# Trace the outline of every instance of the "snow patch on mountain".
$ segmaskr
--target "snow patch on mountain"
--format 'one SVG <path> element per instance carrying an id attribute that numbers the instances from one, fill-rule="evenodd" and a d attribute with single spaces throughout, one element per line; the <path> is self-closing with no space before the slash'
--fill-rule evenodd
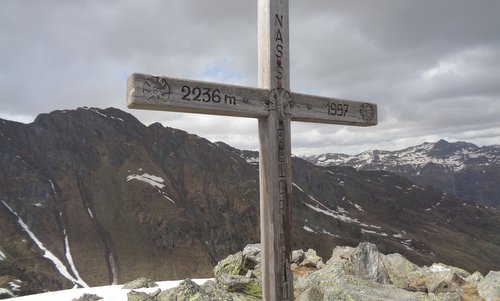
<path id="1" fill-rule="evenodd" d="M 316 233 L 314 230 L 306 225 L 304 225 L 303 228 L 305 231 L 313 233 Z"/>
<path id="2" fill-rule="evenodd" d="M 163 178 L 146 173 L 141 174 L 143 175 L 136 174 L 132 174 L 128 176 L 127 175 L 126 181 L 137 180 L 142 181 L 151 185 L 152 186 L 160 189 L 165 187 L 164 183 L 163 185 L 164 180 Z"/>
<path id="3" fill-rule="evenodd" d="M 430 266 L 430 271 L 434 273 L 450 272 L 451 270 L 450 268 L 442 264 L 438 263 L 433 263 L 431 267 Z"/>
<path id="4" fill-rule="evenodd" d="M 292 183 L 292 185 L 302 192 L 308 196 L 310 200 L 311 200 L 316 204 L 305 203 L 307 202 L 301 202 L 306 206 L 311 209 L 315 211 L 326 215 L 332 217 L 337 220 L 347 223 L 351 223 L 360 225 L 366 227 L 374 228 L 378 229 L 382 228 L 379 226 L 366 224 L 359 221 L 358 219 L 349 217 L 344 213 L 348 213 L 341 207 L 337 206 L 337 210 L 332 209 L 327 206 L 323 203 L 319 201 L 311 195 L 304 192 L 304 190 L 295 183 Z"/>
<path id="5" fill-rule="evenodd" d="M 158 192 L 165 198 L 171 202 L 171 203 L 176 204 L 176 203 L 171 197 L 167 195 L 165 191 L 161 191 L 165 187 L 164 180 L 162 177 L 157 176 L 146 173 L 142 173 L 144 174 L 132 174 L 127 176 L 126 181 L 137 180 L 144 182 L 156 188 L 157 188 Z M 142 168 L 138 170 L 142 171 Z"/>
<path id="6" fill-rule="evenodd" d="M 8 286 L 9 286 L 11 292 L 15 293 L 19 292 L 21 287 L 22 281 L 18 279 L 16 279 L 16 280 L 8 282 Z"/>
<path id="7" fill-rule="evenodd" d="M 6 202 L 2 200 L 2 204 L 14 215 L 17 217 L 17 221 L 23 230 L 31 239 L 38 247 L 43 252 L 43 256 L 52 262 L 61 275 L 69 280 L 75 284 L 84 287 L 89 287 L 79 276 L 75 277 L 69 273 L 66 267 L 62 261 L 45 247 L 41 241 L 35 236 L 33 232 L 31 232 L 28 226 L 21 218 Z"/>
<path id="8" fill-rule="evenodd" d="M 316 230 L 304 224 L 303 229 L 304 230 L 311 233 L 320 234 L 324 234 L 328 235 L 332 237 L 340 238 L 340 236 L 327 231 L 324 229 L 322 229 Z M 308 220 L 304 221 L 307 222 L 307 221 Z"/>
<path id="9" fill-rule="evenodd" d="M 88 110 L 97 114 L 105 118 L 109 118 L 123 122 L 125 121 L 122 118 L 113 116 L 107 115 L 103 113 L 102 114 L 102 110 L 97 108 L 93 108 L 83 107 L 83 109 Z M 63 112 L 61 113 L 66 113 L 64 112 Z"/>
<path id="10" fill-rule="evenodd" d="M 4 261 L 6 259 L 6 255 L 3 253 L 1 249 L 0 250 L 0 261 Z"/>
<path id="11" fill-rule="evenodd" d="M 88 213 L 91 218 L 91 219 L 95 221 L 94 216 L 91 210 L 89 209 L 91 208 L 87 208 Z"/>
<path id="12" fill-rule="evenodd" d="M 362 229 L 361 228 L 361 232 L 364 233 L 377 235 L 387 237 L 388 235 L 387 233 L 383 232 L 378 232 L 370 230 Z"/>
<path id="13" fill-rule="evenodd" d="M 66 229 L 63 229 L 65 248 L 65 256 L 70 266 L 70 269 L 73 273 L 78 281 L 78 283 L 82 283 L 84 287 L 88 287 L 88 286 L 79 274 L 78 270 L 76 268 L 70 249 L 68 236 L 66 232 Z"/>
<path id="14" fill-rule="evenodd" d="M 0 295 L 6 295 L 10 297 L 14 297 L 14 294 L 9 290 L 4 288 L 0 288 Z"/>
<path id="15" fill-rule="evenodd" d="M 414 247 L 411 245 L 412 241 L 411 239 L 405 239 L 407 240 L 403 240 L 399 242 L 407 249 L 411 251 L 416 251 Z"/>
<path id="16" fill-rule="evenodd" d="M 63 222 L 62 224 L 61 222 L 61 226 L 64 237 L 65 255 L 66 259 L 69 264 L 70 269 L 73 274 L 76 278 L 77 282 L 84 286 L 84 287 L 88 287 L 84 280 L 80 277 L 79 272 L 78 272 L 74 263 L 69 244 L 69 241 L 67 233 L 66 227 Z M 55 185 L 52 179 L 47 180 L 49 181 L 54 198 L 59 198 Z M 63 217 L 63 213 L 61 209 L 59 209 L 59 215 Z"/>
<path id="17" fill-rule="evenodd" d="M 258 165 L 259 163 L 259 157 L 246 157 L 246 158 L 242 156 L 241 157 L 245 159 L 247 163 L 254 165 Z"/>

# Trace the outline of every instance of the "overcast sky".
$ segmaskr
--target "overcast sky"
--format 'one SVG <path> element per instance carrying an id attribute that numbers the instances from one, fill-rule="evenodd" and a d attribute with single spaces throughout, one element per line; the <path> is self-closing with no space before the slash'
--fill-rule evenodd
<path id="1" fill-rule="evenodd" d="M 292 122 L 292 152 L 298 155 L 331 152 L 354 154 L 370 149 L 392 150 L 443 138 L 451 141 L 464 140 L 481 145 L 500 144 L 500 1 L 496 0 L 343 0 L 290 0 L 291 91 L 378 103 L 379 125 L 365 128 Z M 87 0 L 72 1 L 56 0 L 0 0 L 0 118 L 30 123 L 38 113 L 81 107 L 115 107 L 129 112 L 146 124 L 157 122 L 194 133 L 213 141 L 222 141 L 242 149 L 258 149 L 257 121 L 252 119 L 132 110 L 126 108 L 126 82 L 129 74 L 136 72 L 251 86 L 257 86 L 257 0 L 243 0 Z"/>

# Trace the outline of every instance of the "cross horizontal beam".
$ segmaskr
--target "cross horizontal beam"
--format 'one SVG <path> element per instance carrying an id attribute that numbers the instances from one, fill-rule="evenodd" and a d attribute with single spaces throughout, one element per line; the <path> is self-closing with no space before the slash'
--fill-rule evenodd
<path id="1" fill-rule="evenodd" d="M 134 73 L 128 78 L 127 97 L 127 107 L 135 109 L 140 109 L 194 113 L 253 118 L 266 118 L 273 106 L 271 92 L 267 89 L 255 88 L 233 85 L 168 77 Z M 290 92 L 286 92 L 290 101 L 285 108 L 291 116 L 291 120 L 295 121 L 360 126 L 372 126 L 377 124 L 377 105 L 372 103 L 317 96 Z"/>
<path id="2" fill-rule="evenodd" d="M 264 102 L 268 94 L 268 90 L 253 88 L 248 88 L 239 86 L 192 80 L 186 80 L 169 77 L 163 77 L 134 73 L 128 78 L 127 107 L 135 109 L 139 109 L 195 113 L 217 115 L 260 118 L 268 116 L 268 112 Z"/>

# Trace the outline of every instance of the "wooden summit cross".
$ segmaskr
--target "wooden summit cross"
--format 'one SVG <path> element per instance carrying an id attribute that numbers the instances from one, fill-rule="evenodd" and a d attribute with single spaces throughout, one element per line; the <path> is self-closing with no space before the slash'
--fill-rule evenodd
<path id="1" fill-rule="evenodd" d="M 259 88 L 254 88 L 208 82 L 179 79 L 168 77 L 139 74 L 132 74 L 128 80 L 127 104 L 128 108 L 258 118 L 260 147 L 259 169 L 260 187 L 260 218 L 263 300 L 293 300 L 293 277 L 290 270 L 291 260 L 291 223 L 292 219 L 291 198 L 292 187 L 291 172 L 291 148 L 290 121 L 296 121 L 361 126 L 377 125 L 377 105 L 370 103 L 353 101 L 294 93 L 290 91 L 289 58 L 289 31 L 288 0 L 258 0 L 258 78 Z"/>

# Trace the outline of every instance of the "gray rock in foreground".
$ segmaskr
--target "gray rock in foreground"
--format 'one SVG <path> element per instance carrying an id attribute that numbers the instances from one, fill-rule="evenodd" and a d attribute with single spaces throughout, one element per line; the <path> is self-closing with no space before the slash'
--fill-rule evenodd
<path id="1" fill-rule="evenodd" d="M 479 295 L 487 301 L 500 301 L 500 271 L 491 271 L 480 281 L 478 285 L 478 289 Z"/>
<path id="2" fill-rule="evenodd" d="M 500 294 L 497 289 L 500 285 L 497 272 L 491 272 L 491 277 L 483 279 L 479 273 L 470 274 L 464 270 L 442 264 L 434 264 L 430 267 L 420 267 L 412 263 L 399 254 L 384 255 L 378 251 L 375 245 L 368 243 L 361 243 L 357 248 L 339 247 L 333 250 L 332 258 L 328 261 L 325 267 L 296 278 L 294 283 L 297 300 L 361 300 L 365 301 L 394 300 L 416 301 L 429 300 L 457 301 L 464 300 L 482 300 L 480 295 L 488 300 L 500 300 Z M 484 287 L 484 294 L 479 288 Z"/>
<path id="3" fill-rule="evenodd" d="M 123 287 L 123 289 L 132 289 L 147 288 L 156 287 L 158 286 L 155 282 L 150 279 L 143 277 L 141 277 L 137 279 L 124 284 Z"/>
<path id="4" fill-rule="evenodd" d="M 93 294 L 83 294 L 81 297 L 73 299 L 72 301 L 97 301 L 103 299 L 103 298 L 97 295 Z"/>
<path id="5" fill-rule="evenodd" d="M 314 250 L 303 251 L 299 250 L 293 252 L 292 269 L 294 276 L 295 299 L 299 301 L 322 301 L 326 300 L 353 301 L 448 301 L 473 300 L 500 301 L 500 272 L 490 272 L 485 278 L 478 272 L 471 275 L 467 271 L 440 263 L 422 267 L 417 266 L 399 254 L 383 255 L 374 244 L 362 243 L 355 248 L 349 247 L 338 247 L 333 250 L 331 259 L 325 264 Z M 214 268 L 215 279 L 200 286 L 190 280 L 183 281 L 178 287 L 149 295 L 130 294 L 129 301 L 156 301 L 236 300 L 246 301 L 261 300 L 262 293 L 260 273 L 260 245 L 249 245 L 242 251 L 227 257 Z"/>

